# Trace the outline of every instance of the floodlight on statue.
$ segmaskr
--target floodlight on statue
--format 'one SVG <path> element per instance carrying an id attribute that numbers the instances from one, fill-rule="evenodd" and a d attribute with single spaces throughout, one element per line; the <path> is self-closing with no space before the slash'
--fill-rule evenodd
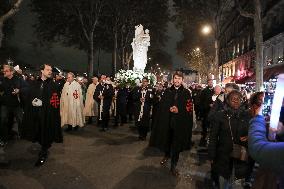
<path id="1" fill-rule="evenodd" d="M 278 82 L 277 80 L 275 92 L 273 100 L 272 108 L 270 120 L 270 127 L 277 129 L 278 124 L 279 122 L 281 107 L 283 102 L 284 94 L 284 74 L 280 74 L 278 77 Z"/>

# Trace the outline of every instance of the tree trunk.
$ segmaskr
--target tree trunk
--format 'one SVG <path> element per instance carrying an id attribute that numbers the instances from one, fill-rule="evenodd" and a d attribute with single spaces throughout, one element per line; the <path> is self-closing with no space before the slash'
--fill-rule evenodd
<path id="1" fill-rule="evenodd" d="M 126 56 L 125 59 L 127 66 L 128 71 L 130 68 L 130 64 L 133 54 L 133 52 L 130 53 L 126 52 Z"/>
<path id="2" fill-rule="evenodd" d="M 4 23 L 3 25 L 3 22 L 0 22 L 0 49 L 2 47 L 2 43 L 4 38 L 3 27 Z"/>
<path id="3" fill-rule="evenodd" d="M 3 30 L 4 22 L 8 20 L 10 17 L 14 16 L 19 9 L 20 6 L 23 1 L 24 0 L 17 0 L 12 6 L 12 8 L 6 13 L 5 14 L 0 16 L 0 49 L 2 46 L 2 44 L 4 36 Z"/>
<path id="4" fill-rule="evenodd" d="M 262 27 L 261 8 L 260 0 L 254 0 L 255 9 L 254 22 L 255 35 L 256 49 L 256 59 L 255 63 L 256 81 L 256 91 L 260 91 L 263 87 L 263 40 Z"/>
<path id="5" fill-rule="evenodd" d="M 117 34 L 117 29 L 114 34 L 114 42 L 113 57 L 113 77 L 116 73 L 117 71 L 117 37 L 118 39 Z"/>
<path id="6" fill-rule="evenodd" d="M 88 69 L 87 74 L 88 72 L 88 78 L 89 78 L 93 77 L 94 71 L 94 48 L 93 33 L 91 32 L 89 43 L 88 59 Z"/>
<path id="7" fill-rule="evenodd" d="M 124 46 L 122 49 L 122 61 L 123 69 L 126 69 L 127 67 L 125 57 L 126 57 L 125 48 Z"/>
<path id="8" fill-rule="evenodd" d="M 217 39 L 215 39 L 215 58 L 214 73 L 214 79 L 216 79 L 216 83 L 219 83 L 220 82 L 219 77 L 219 40 Z"/>
<path id="9" fill-rule="evenodd" d="M 99 47 L 98 52 L 97 62 L 98 66 L 97 75 L 100 75 L 100 53 L 101 49 Z"/>

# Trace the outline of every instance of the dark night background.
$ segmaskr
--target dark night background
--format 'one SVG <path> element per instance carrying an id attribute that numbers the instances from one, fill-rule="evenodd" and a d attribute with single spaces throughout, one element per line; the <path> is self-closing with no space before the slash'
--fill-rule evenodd
<path id="1" fill-rule="evenodd" d="M 8 41 L 9 46 L 17 49 L 16 57 L 10 57 L 16 60 L 15 64 L 19 63 L 19 61 L 24 64 L 38 65 L 47 62 L 57 66 L 64 69 L 81 72 L 86 72 L 87 68 L 87 57 L 86 53 L 80 50 L 70 47 L 66 47 L 58 43 L 52 43 L 50 47 L 40 46 L 35 34 L 34 33 L 33 25 L 36 23 L 36 17 L 32 11 L 31 13 L 30 0 L 25 0 L 22 5 L 19 11 L 13 19 L 15 22 L 14 28 L 14 32 L 11 36 Z M 171 55 L 173 64 L 173 68 L 177 68 L 184 67 L 183 63 L 183 59 L 178 55 L 176 50 L 177 42 L 181 40 L 182 36 L 182 32 L 176 28 L 176 26 L 173 22 L 169 21 L 167 34 L 169 37 L 164 47 L 162 47 L 167 53 Z M 111 68 L 112 57 L 110 53 L 101 53 L 99 60 L 100 62 L 100 73 L 111 73 L 112 66 Z M 172 0 L 169 3 L 169 10 L 172 16 L 175 13 Z M 96 52 L 95 61 L 95 69 L 97 68 L 98 56 Z M 151 34 L 151 28 L 147 28 L 150 30 L 150 36 Z M 134 33 L 134 27 L 133 29 L 133 35 Z"/>

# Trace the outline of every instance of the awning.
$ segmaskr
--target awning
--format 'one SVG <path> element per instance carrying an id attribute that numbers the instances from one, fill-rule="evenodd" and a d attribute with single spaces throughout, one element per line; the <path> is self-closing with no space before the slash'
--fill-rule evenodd
<path id="1" fill-rule="evenodd" d="M 228 76 L 230 77 L 226 77 L 222 82 L 224 84 L 232 82 L 234 82 L 234 77 L 232 76 Z"/>
<path id="2" fill-rule="evenodd" d="M 263 75 L 264 81 L 268 81 L 269 79 L 273 78 L 278 75 L 282 73 L 284 73 L 284 64 L 280 64 L 282 65 L 279 65 L 272 67 L 264 69 L 264 73 Z"/>
<path id="3" fill-rule="evenodd" d="M 235 81 L 237 84 L 244 84 L 250 82 L 255 82 L 255 73 L 254 73 L 250 76 L 246 76 L 240 79 Z"/>

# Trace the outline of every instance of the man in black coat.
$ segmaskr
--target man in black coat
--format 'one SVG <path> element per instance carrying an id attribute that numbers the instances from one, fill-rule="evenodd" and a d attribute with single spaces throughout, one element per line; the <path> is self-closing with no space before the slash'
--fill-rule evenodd
<path id="1" fill-rule="evenodd" d="M 165 90 L 164 91 L 164 87 L 162 83 L 160 83 L 154 91 L 153 96 L 153 102 L 152 117 L 152 127 L 153 125 L 153 124 L 155 120 L 155 119 L 159 113 L 158 110 L 159 112 L 159 107 L 160 101 L 162 97 Z"/>
<path id="2" fill-rule="evenodd" d="M 58 87 L 52 79 L 52 66 L 45 64 L 41 68 L 41 78 L 35 81 L 31 87 L 30 85 L 29 98 L 25 110 L 23 122 L 23 137 L 32 141 L 33 142 L 38 142 L 41 146 L 41 150 L 39 154 L 39 158 L 35 164 L 35 166 L 42 166 L 47 159 L 48 155 L 48 150 L 51 146 L 53 142 L 62 143 L 63 141 L 63 137 L 60 122 L 61 124 L 60 111 L 60 92 Z"/>
<path id="3" fill-rule="evenodd" d="M 115 112 L 114 118 L 115 116 L 115 126 L 118 126 L 119 119 L 120 117 L 120 124 L 121 126 L 126 123 L 127 119 L 127 98 L 128 92 L 127 88 L 121 86 L 117 86 L 115 90 L 115 107 L 114 114 Z"/>
<path id="4" fill-rule="evenodd" d="M 210 78 L 207 82 L 207 87 L 201 91 L 200 100 L 200 110 L 202 122 L 202 136 L 200 142 L 200 146 L 206 146 L 206 139 L 208 131 L 208 129 L 210 126 L 209 120 L 208 119 L 208 115 L 213 104 L 212 97 L 214 93 L 213 84 L 213 80 L 211 79 Z"/>
<path id="5" fill-rule="evenodd" d="M 143 86 L 134 88 L 133 93 L 134 111 L 135 125 L 138 129 L 139 135 L 139 140 L 143 140 L 142 141 L 146 140 L 147 134 L 149 130 L 150 122 L 150 114 L 152 102 L 153 94 L 152 95 L 153 91 L 152 88 L 148 86 L 149 82 L 148 78 L 143 78 L 142 81 L 142 85 Z"/>
<path id="6" fill-rule="evenodd" d="M 133 88 L 129 85 L 126 86 L 127 92 L 127 108 L 128 122 L 129 122 L 133 121 L 133 105 L 134 107 L 133 102 Z"/>
<path id="7" fill-rule="evenodd" d="M 20 102 L 24 99 L 22 97 L 25 92 L 26 92 L 27 88 L 27 85 L 23 79 L 15 75 L 13 66 L 8 65 L 4 65 L 3 67 L 4 77 L 2 81 L 1 87 L 3 92 L 2 97 L 1 118 L 2 116 L 0 128 L 1 133 L 0 140 L 7 142 L 7 140 L 15 134 L 16 133 L 12 130 L 14 119 L 16 119 L 18 126 L 18 128 L 19 132 L 22 128 L 21 127 L 23 114 L 23 110 L 21 105 L 24 103 Z"/>
<path id="8" fill-rule="evenodd" d="M 108 130 L 108 125 L 110 117 L 110 109 L 112 102 L 113 97 L 114 95 L 114 91 L 112 85 L 106 83 L 106 77 L 105 75 L 101 75 L 100 84 L 98 84 L 94 93 L 94 101 L 95 99 L 98 103 L 98 108 L 99 116 L 98 114 L 99 123 L 101 122 L 102 124 L 102 128 L 99 130 L 103 132 L 104 132 Z"/>
<path id="9" fill-rule="evenodd" d="M 182 83 L 183 79 L 183 76 L 181 72 L 176 72 L 173 77 L 174 84 L 170 88 L 166 89 L 161 99 L 159 109 L 154 123 L 149 145 L 160 149 L 165 152 L 165 156 L 159 164 L 164 165 L 171 157 L 171 171 L 174 176 L 178 176 L 180 174 L 176 168 L 178 161 L 179 157 L 179 153 L 185 150 L 190 149 L 191 145 L 192 130 L 193 122 L 193 112 L 192 99 L 190 91 L 183 87 Z"/>

